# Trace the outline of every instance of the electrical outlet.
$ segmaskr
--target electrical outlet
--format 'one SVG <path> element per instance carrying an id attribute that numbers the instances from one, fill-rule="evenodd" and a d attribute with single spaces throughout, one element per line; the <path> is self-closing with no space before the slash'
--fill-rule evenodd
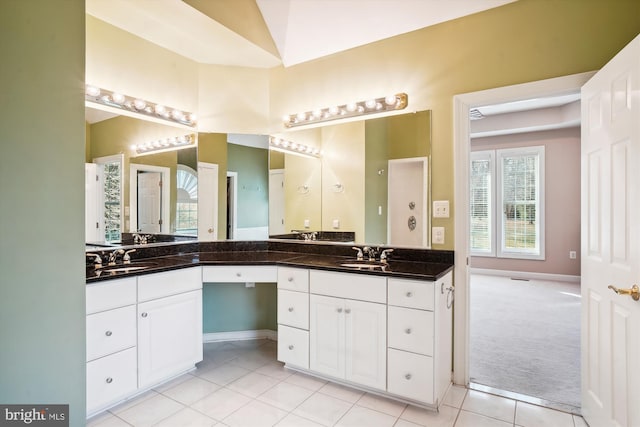
<path id="1" fill-rule="evenodd" d="M 443 201 L 433 201 L 433 217 L 436 218 L 448 218 L 450 217 L 449 208 L 449 203 L 448 199 Z"/>
<path id="2" fill-rule="evenodd" d="M 577 254 L 576 251 L 570 251 L 569 254 L 569 258 L 571 259 L 575 259 L 577 258 Z"/>
<path id="3" fill-rule="evenodd" d="M 445 228 L 443 227 L 432 227 L 432 243 L 435 244 L 444 244 L 445 242 Z"/>
<path id="4" fill-rule="evenodd" d="M 334 219 L 332 222 L 332 225 L 333 229 L 339 229 L 340 227 L 340 221 L 338 219 Z"/>
<path id="5" fill-rule="evenodd" d="M 310 221 L 309 219 L 305 219 L 304 222 L 304 228 L 310 228 Z"/>

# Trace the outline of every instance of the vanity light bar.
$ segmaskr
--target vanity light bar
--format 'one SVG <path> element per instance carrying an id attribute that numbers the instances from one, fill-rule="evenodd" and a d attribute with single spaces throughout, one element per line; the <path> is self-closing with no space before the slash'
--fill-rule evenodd
<path id="1" fill-rule="evenodd" d="M 195 114 L 167 107 L 163 105 L 154 103 L 141 99 L 132 97 L 116 92 L 114 92 L 91 85 L 86 85 L 85 92 L 85 100 L 91 102 L 123 110 L 134 112 L 188 126 L 195 127 L 197 123 L 197 119 Z"/>
<path id="2" fill-rule="evenodd" d="M 334 120 L 361 116 L 389 111 L 401 110 L 407 107 L 408 103 L 408 95 L 405 93 L 398 94 L 357 102 L 294 114 L 286 115 L 283 119 L 285 127 L 289 128 Z"/>
<path id="3" fill-rule="evenodd" d="M 174 137 L 148 142 L 146 143 L 133 145 L 132 148 L 139 154 L 148 154 L 167 151 L 171 151 L 189 147 L 195 145 L 196 139 L 195 135 L 191 134 L 189 135 L 185 135 L 178 137 Z"/>
<path id="4" fill-rule="evenodd" d="M 285 140 L 281 138 L 270 136 L 269 139 L 269 145 L 271 149 L 282 152 L 292 154 L 314 157 L 320 157 L 321 153 L 319 149 L 314 147 L 304 145 Z"/>

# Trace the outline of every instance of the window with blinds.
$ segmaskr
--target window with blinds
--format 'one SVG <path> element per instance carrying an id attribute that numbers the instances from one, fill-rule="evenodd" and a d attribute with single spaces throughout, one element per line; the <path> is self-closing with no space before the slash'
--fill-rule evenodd
<path id="1" fill-rule="evenodd" d="M 470 190 L 471 196 L 470 206 L 471 254 L 478 256 L 493 256 L 509 258 L 544 259 L 544 146 L 482 151 L 473 152 L 471 156 Z"/>
<path id="2" fill-rule="evenodd" d="M 490 256 L 495 255 L 495 247 L 493 235 L 493 199 L 494 153 L 493 151 L 471 152 L 470 191 L 470 248 L 472 255 Z"/>

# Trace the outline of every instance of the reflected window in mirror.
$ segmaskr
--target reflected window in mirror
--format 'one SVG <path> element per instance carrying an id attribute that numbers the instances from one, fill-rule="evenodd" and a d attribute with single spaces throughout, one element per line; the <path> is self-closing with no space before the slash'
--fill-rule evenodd
<path id="1" fill-rule="evenodd" d="M 176 173 L 177 189 L 176 224 L 176 233 L 180 234 L 197 236 L 197 184 L 197 172 L 188 166 L 178 164 Z"/>
<path id="2" fill-rule="evenodd" d="M 105 243 L 121 242 L 122 219 L 123 167 L 123 162 L 122 155 L 115 155 L 93 159 L 97 166 L 97 172 L 99 184 L 102 188 L 102 200 L 99 204 L 99 211 L 98 218 L 103 218 L 103 223 L 98 225 L 103 226 L 103 237 Z"/>

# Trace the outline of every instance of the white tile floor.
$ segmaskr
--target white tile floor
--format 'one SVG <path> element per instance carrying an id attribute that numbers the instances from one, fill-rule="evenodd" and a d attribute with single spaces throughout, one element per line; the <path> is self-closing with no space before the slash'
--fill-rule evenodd
<path id="1" fill-rule="evenodd" d="M 323 426 L 382 427 L 388 426 L 403 427 L 501 427 L 586 427 L 586 422 L 580 417 L 456 386 L 452 387 L 439 411 L 430 411 L 286 370 L 276 359 L 276 342 L 257 340 L 204 344 L 204 359 L 196 370 L 158 387 L 89 420 L 88 425 L 93 427 L 152 426 L 185 427 L 189 426 L 252 427 L 270 426 L 287 427 Z"/>

